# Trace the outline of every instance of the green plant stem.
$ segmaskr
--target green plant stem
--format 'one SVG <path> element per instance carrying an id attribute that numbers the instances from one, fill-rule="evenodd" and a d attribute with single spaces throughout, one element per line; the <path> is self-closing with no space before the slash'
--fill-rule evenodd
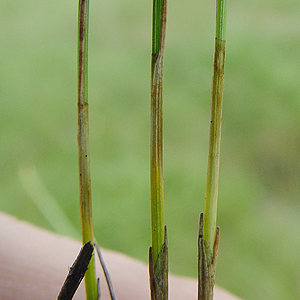
<path id="1" fill-rule="evenodd" d="M 78 148 L 79 170 L 80 200 L 81 215 L 82 235 L 83 244 L 90 241 L 93 244 L 94 236 L 92 214 L 91 189 L 90 167 L 89 144 L 89 131 L 88 108 L 88 29 L 89 7 L 89 0 L 79 0 L 78 27 Z M 85 276 L 86 300 L 96 300 L 98 297 L 94 254 L 93 254 L 86 273 Z"/>
<path id="2" fill-rule="evenodd" d="M 166 16 L 166 0 L 153 0 L 153 34 L 152 39 L 153 43 L 152 50 L 153 48 L 151 68 L 151 126 L 150 149 L 150 170 L 151 192 L 151 216 L 152 238 L 152 246 L 153 260 L 155 265 L 159 253 L 161 250 L 164 243 L 164 199 L 163 176 L 163 107 L 162 103 L 163 79 L 163 69 L 164 47 L 165 38 Z"/>
<path id="3" fill-rule="evenodd" d="M 161 36 L 162 18 L 163 4 L 163 0 L 153 0 L 153 15 L 152 34 L 152 53 L 158 53 L 160 49 L 161 45 Z"/>
<path id="4" fill-rule="evenodd" d="M 225 56 L 225 37 L 226 15 L 226 0 L 217 0 L 216 29 L 215 48 L 211 99 L 211 115 L 210 126 L 209 149 L 208 163 L 206 189 L 204 214 L 203 229 L 203 236 L 207 257 L 212 261 L 216 232 L 217 206 L 219 178 L 220 150 L 221 135 L 222 115 L 223 91 L 224 76 Z"/>
<path id="5" fill-rule="evenodd" d="M 225 42 L 226 24 L 226 18 L 227 4 L 227 0 L 217 0 L 216 22 L 216 39 L 224 40 Z"/>

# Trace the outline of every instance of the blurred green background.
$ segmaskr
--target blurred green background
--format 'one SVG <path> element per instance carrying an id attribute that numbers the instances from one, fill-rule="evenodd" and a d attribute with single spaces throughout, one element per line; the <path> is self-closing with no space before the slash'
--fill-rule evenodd
<path id="1" fill-rule="evenodd" d="M 300 299 L 300 181 L 300 82 L 300 2 L 295 0 L 260 0 L 246 1 L 230 0 L 228 6 L 227 43 L 218 224 L 221 228 L 221 241 L 216 280 L 217 284 L 248 300 L 269 299 Z M 8 1 L 0 0 L 0 67 L 1 125 L 0 209 L 42 227 L 75 237 L 80 233 L 80 220 L 78 199 L 76 90 L 77 24 L 77 0 L 29 1 Z M 98 240 L 102 246 L 129 254 L 146 262 L 150 243 L 149 165 L 149 127 L 151 24 L 152 4 L 150 0 L 112 1 L 90 1 L 90 25 L 89 86 L 92 189 L 95 229 Z M 199 215 L 203 208 L 206 173 L 211 80 L 214 43 L 215 1 L 185 1 L 173 0 L 168 2 L 168 19 L 165 62 L 164 103 L 165 192 L 166 220 L 169 233 L 170 270 L 174 273 L 197 277 L 197 228 Z"/>

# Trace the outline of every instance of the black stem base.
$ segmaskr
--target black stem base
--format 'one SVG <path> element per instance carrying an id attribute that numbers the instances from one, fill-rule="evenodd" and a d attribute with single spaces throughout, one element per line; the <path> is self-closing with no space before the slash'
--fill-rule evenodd
<path id="1" fill-rule="evenodd" d="M 203 238 L 203 213 L 201 213 L 200 218 L 199 230 L 198 245 L 198 300 L 213 300 L 213 293 L 215 278 L 216 265 L 217 261 L 219 241 L 219 227 L 217 227 L 215 240 L 212 259 L 209 257 L 207 255 Z"/>
<path id="2" fill-rule="evenodd" d="M 165 238 L 164 243 L 156 261 L 155 266 L 154 263 L 152 249 L 150 246 L 149 253 L 149 266 L 150 280 L 151 300 L 168 300 L 168 257 L 167 234 L 167 230 L 165 225 Z"/>

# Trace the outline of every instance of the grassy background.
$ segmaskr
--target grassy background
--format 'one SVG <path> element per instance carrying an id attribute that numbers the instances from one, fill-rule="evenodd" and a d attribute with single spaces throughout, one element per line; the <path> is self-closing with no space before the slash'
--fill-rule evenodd
<path id="1" fill-rule="evenodd" d="M 281 0 L 243 1 L 231 0 L 228 4 L 227 46 L 218 224 L 221 228 L 221 241 L 216 283 L 248 300 L 269 299 L 300 299 L 300 238 L 299 195 L 300 161 L 300 100 L 300 2 L 295 0 Z M 0 54 L 0 95 L 1 99 L 0 138 L 0 209 L 45 228 L 76 237 L 80 231 L 78 192 L 77 157 L 76 74 L 77 1 L 19 1 L 0 1 Z M 147 262 L 150 243 L 149 163 L 149 107 L 151 32 L 151 1 L 91 1 L 89 74 L 90 82 L 91 161 L 94 216 L 96 234 L 101 246 L 121 251 Z M 169 2 L 165 66 L 165 181 L 166 221 L 169 233 L 170 265 L 171 272 L 196 277 L 197 237 L 198 217 L 203 208 L 206 173 L 212 63 L 214 41 L 215 1 L 173 1 Z M 52 208 L 62 214 L 50 213 Z"/>

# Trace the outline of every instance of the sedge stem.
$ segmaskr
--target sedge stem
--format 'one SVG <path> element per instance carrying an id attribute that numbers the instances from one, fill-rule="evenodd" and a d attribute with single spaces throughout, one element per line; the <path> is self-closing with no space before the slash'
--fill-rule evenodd
<path id="1" fill-rule="evenodd" d="M 164 238 L 165 234 L 164 227 L 164 198 L 163 175 L 163 106 L 162 104 L 163 100 L 162 96 L 163 86 L 163 70 L 164 48 L 165 39 L 166 17 L 166 0 L 153 0 L 153 23 L 152 50 L 153 48 L 151 67 L 151 126 L 150 149 L 150 158 L 151 212 L 152 247 L 154 264 L 155 263 L 164 243 Z"/>
<path id="2" fill-rule="evenodd" d="M 78 23 L 78 149 L 79 171 L 80 201 L 82 233 L 82 240 L 83 244 L 89 242 L 93 243 L 94 237 L 92 214 L 91 189 L 90 164 L 89 145 L 89 131 L 88 108 L 88 30 L 89 8 L 89 0 L 79 0 Z M 88 269 L 85 275 L 86 300 L 96 300 L 98 297 L 94 253 L 89 264 Z"/>
<path id="3" fill-rule="evenodd" d="M 216 27 L 215 50 L 214 56 L 213 73 L 211 99 L 211 115 L 210 124 L 209 147 L 208 163 L 204 213 L 203 228 L 203 236 L 207 257 L 212 260 L 214 253 L 213 254 L 216 232 L 217 206 L 218 196 L 219 174 L 220 154 L 221 131 L 222 119 L 223 90 L 224 80 L 225 52 L 225 37 L 226 15 L 226 0 L 217 0 Z"/>
<path id="4" fill-rule="evenodd" d="M 160 39 L 161 41 L 161 36 L 162 18 L 162 14 L 163 0 L 153 0 L 153 15 L 152 34 L 152 53 L 158 53 L 161 45 Z"/>

